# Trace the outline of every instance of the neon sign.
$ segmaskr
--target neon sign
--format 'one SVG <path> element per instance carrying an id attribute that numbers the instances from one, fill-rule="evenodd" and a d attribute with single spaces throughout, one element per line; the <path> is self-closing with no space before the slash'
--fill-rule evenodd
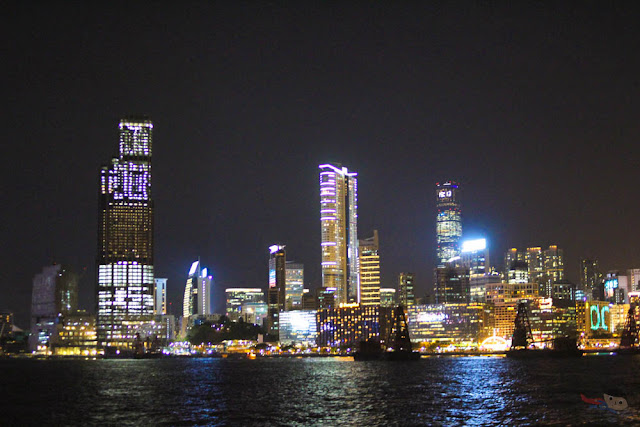
<path id="1" fill-rule="evenodd" d="M 595 331 L 599 329 L 605 330 L 605 331 L 609 329 L 606 323 L 606 315 L 609 311 L 609 306 L 604 306 L 600 309 L 597 305 L 590 305 L 590 317 L 591 329 Z"/>
<path id="2" fill-rule="evenodd" d="M 439 192 L 439 197 L 442 198 L 447 197 L 451 197 L 452 195 L 452 191 L 450 190 L 442 190 L 440 191 Z"/>

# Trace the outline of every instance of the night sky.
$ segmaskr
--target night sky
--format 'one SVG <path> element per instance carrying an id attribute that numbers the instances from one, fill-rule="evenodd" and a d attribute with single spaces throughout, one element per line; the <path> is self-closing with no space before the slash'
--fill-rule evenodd
<path id="1" fill-rule="evenodd" d="M 321 284 L 318 163 L 338 162 L 359 173 L 359 235 L 367 238 L 376 227 L 380 234 L 383 287 L 392 287 L 400 271 L 415 271 L 418 297 L 432 287 L 435 258 L 435 182 L 452 179 L 460 182 L 463 190 L 463 229 L 466 237 L 488 237 L 493 264 L 501 268 L 505 248 L 558 245 L 565 250 L 565 270 L 569 280 L 578 281 L 580 257 L 598 257 L 604 270 L 640 267 L 639 233 L 640 131 L 640 15 L 626 4 L 485 2 L 359 3 L 345 6 L 335 2 L 301 5 L 188 3 L 174 6 L 133 3 L 104 3 L 102 7 L 65 4 L 3 4 L 1 73 L 3 112 L 0 119 L 3 131 L 0 307 L 15 311 L 19 327 L 28 327 L 32 277 L 53 260 L 86 269 L 81 285 L 81 307 L 94 311 L 99 170 L 118 150 L 118 118 L 129 113 L 149 114 L 154 122 L 152 194 L 155 200 L 156 277 L 167 277 L 173 312 L 179 316 L 188 267 L 198 256 L 213 273 L 218 291 L 234 286 L 267 287 L 268 245 L 286 243 L 288 258 L 305 264 L 305 286 L 315 288 Z M 223 310 L 222 292 L 216 293 L 218 310 Z"/>

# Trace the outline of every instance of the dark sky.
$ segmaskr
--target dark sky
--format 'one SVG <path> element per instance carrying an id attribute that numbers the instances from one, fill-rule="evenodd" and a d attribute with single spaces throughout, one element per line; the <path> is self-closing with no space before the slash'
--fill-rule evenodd
<path id="1" fill-rule="evenodd" d="M 486 236 L 498 266 L 505 248 L 557 244 L 565 250 L 567 278 L 577 281 L 579 257 L 598 256 L 605 270 L 640 267 L 639 233 L 640 49 L 640 17 L 631 3 L 485 2 L 360 3 L 346 6 L 334 2 L 300 5 L 187 3 L 174 6 L 105 2 L 101 8 L 68 4 L 5 4 L 0 18 L 3 151 L 1 161 L 2 199 L 0 307 L 15 311 L 20 326 L 27 326 L 33 276 L 53 260 L 87 268 L 82 284 L 81 304 L 93 311 L 99 167 L 117 152 L 117 119 L 128 113 L 147 113 L 154 121 L 153 195 L 155 199 L 156 275 L 167 278 L 175 314 L 179 314 L 186 273 L 197 256 L 212 270 L 219 290 L 233 286 L 266 287 L 268 246 L 276 241 L 287 245 L 288 257 L 305 264 L 305 283 L 314 288 L 320 284 L 318 164 L 334 160 L 359 173 L 359 229 L 361 238 L 380 231 L 383 286 L 393 286 L 398 271 L 415 271 L 419 296 L 431 286 L 435 254 L 435 182 L 454 178 L 462 184 L 464 232 L 469 237 Z"/>

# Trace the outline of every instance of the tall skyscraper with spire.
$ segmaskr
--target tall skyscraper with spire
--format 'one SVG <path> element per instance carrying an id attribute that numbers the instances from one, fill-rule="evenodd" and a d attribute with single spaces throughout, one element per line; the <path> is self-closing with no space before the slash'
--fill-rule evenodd
<path id="1" fill-rule="evenodd" d="M 460 255 L 460 241 L 462 234 L 462 225 L 460 195 L 459 183 L 451 181 L 443 183 L 436 183 L 436 190 L 437 218 L 436 230 L 437 246 L 437 260 L 438 266 L 444 266 L 447 261 L 455 257 Z"/>
<path id="2" fill-rule="evenodd" d="M 349 172 L 347 168 L 340 165 L 323 164 L 319 165 L 320 191 L 321 252 L 322 282 L 323 287 L 336 289 L 335 296 L 336 304 L 360 302 L 359 264 L 357 226 L 357 173 Z"/>
<path id="3" fill-rule="evenodd" d="M 150 119 L 143 117 L 126 117 L 119 122 L 119 155 L 101 169 L 101 188 L 99 206 L 97 268 L 97 291 L 98 295 L 97 331 L 98 345 L 105 347 L 128 347 L 151 318 L 154 310 L 153 201 L 151 195 L 151 165 L 153 125 Z"/>

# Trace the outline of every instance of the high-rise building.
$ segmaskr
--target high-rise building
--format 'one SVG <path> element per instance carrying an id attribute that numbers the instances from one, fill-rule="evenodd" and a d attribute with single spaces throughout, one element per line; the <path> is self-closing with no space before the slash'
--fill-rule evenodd
<path id="1" fill-rule="evenodd" d="M 267 302 L 268 306 L 267 329 L 268 333 L 274 337 L 278 337 L 279 319 L 279 313 L 285 310 L 286 292 L 286 255 L 285 246 L 281 245 L 273 245 L 268 248 L 270 252 L 268 270 L 268 279 Z"/>
<path id="2" fill-rule="evenodd" d="M 226 298 L 226 315 L 234 320 L 238 319 L 242 313 L 242 306 L 247 303 L 254 303 L 258 304 L 266 302 L 265 301 L 264 291 L 259 288 L 228 288 L 225 290 Z"/>
<path id="3" fill-rule="evenodd" d="M 544 262 L 544 273 L 546 280 L 545 288 L 542 294 L 549 297 L 553 294 L 553 283 L 561 281 L 564 279 L 564 261 L 563 250 L 558 248 L 556 245 L 551 245 L 548 249 L 544 250 L 543 256 Z"/>
<path id="4" fill-rule="evenodd" d="M 31 312 L 32 316 L 55 316 L 68 314 L 77 310 L 78 298 L 78 275 L 65 266 L 58 264 L 49 265 L 44 267 L 42 273 L 36 274 L 33 280 L 32 305 Z"/>
<path id="5" fill-rule="evenodd" d="M 187 318 L 191 316 L 204 316 L 213 314 L 211 297 L 213 280 L 212 276 L 208 274 L 208 269 L 202 267 L 199 260 L 193 262 L 190 268 L 185 286 L 183 305 L 183 317 Z"/>
<path id="6" fill-rule="evenodd" d="M 438 266 L 444 265 L 444 263 L 460 254 L 460 241 L 462 234 L 462 225 L 460 195 L 460 189 L 458 183 L 450 181 L 443 183 L 436 183 L 436 190 L 437 218 L 436 228 L 437 246 L 437 256 Z"/>
<path id="7" fill-rule="evenodd" d="M 597 258 L 590 259 L 581 259 L 580 264 L 580 285 L 577 291 L 589 300 L 593 299 L 597 300 L 601 300 L 605 297 L 598 292 L 604 289 L 599 285 L 601 285 L 603 277 L 599 267 L 599 262 Z"/>
<path id="8" fill-rule="evenodd" d="M 532 283 L 530 279 L 529 270 L 528 264 L 523 261 L 514 261 L 511 265 L 507 273 L 507 282 L 511 284 Z"/>
<path id="9" fill-rule="evenodd" d="M 57 333 L 56 326 L 59 322 L 59 318 L 77 311 L 78 293 L 78 275 L 68 268 L 58 264 L 43 267 L 43 272 L 35 275 L 33 282 L 31 314 L 31 330 L 30 343 L 31 351 L 48 352 Z"/>
<path id="10" fill-rule="evenodd" d="M 268 248 L 270 252 L 268 270 L 268 283 L 269 295 L 273 295 L 273 297 L 269 296 L 269 305 L 277 305 L 278 310 L 285 310 L 286 292 L 286 253 L 284 245 L 273 245 Z"/>
<path id="11" fill-rule="evenodd" d="M 531 247 L 522 252 L 514 248 L 509 249 L 505 255 L 505 279 L 510 281 L 517 280 L 517 283 L 538 283 L 541 296 L 551 297 L 553 293 L 553 283 L 563 281 L 564 277 L 564 263 L 563 250 L 558 248 L 556 245 L 552 245 L 547 249 L 543 250 L 539 247 Z M 513 278 L 513 273 L 522 275 L 522 269 L 526 267 L 526 277 Z"/>
<path id="12" fill-rule="evenodd" d="M 525 257 L 524 261 L 527 263 L 529 275 L 529 280 L 533 283 L 544 283 L 545 279 L 544 258 L 543 253 L 540 247 L 531 247 L 526 249 L 524 256 Z"/>
<path id="13" fill-rule="evenodd" d="M 407 272 L 401 272 L 398 277 L 398 292 L 397 303 L 404 306 L 405 309 L 415 304 L 414 281 L 414 274 Z"/>
<path id="14" fill-rule="evenodd" d="M 457 258 L 436 269 L 436 279 L 435 298 L 436 304 L 451 303 L 468 303 L 470 300 L 470 287 L 469 268 L 461 264 Z"/>
<path id="15" fill-rule="evenodd" d="M 296 263 L 287 261 L 285 266 L 286 270 L 286 276 L 285 280 L 286 284 L 285 301 L 285 310 L 298 310 L 302 309 L 302 301 L 304 290 L 304 265 L 300 263 Z"/>
<path id="16" fill-rule="evenodd" d="M 372 238 L 362 239 L 359 242 L 360 272 L 361 304 L 366 305 L 375 306 L 380 305 L 380 268 L 379 245 L 378 230 L 374 230 Z"/>
<path id="17" fill-rule="evenodd" d="M 460 264 L 470 269 L 469 270 L 470 277 L 475 277 L 482 276 L 490 271 L 489 264 L 489 253 L 487 248 L 486 239 L 481 239 L 467 240 L 462 243 Z"/>
<path id="18" fill-rule="evenodd" d="M 13 330 L 14 324 L 14 316 L 12 311 L 6 310 L 0 310 L 0 338 L 4 338 L 10 336 Z"/>
<path id="19" fill-rule="evenodd" d="M 525 257 L 523 253 L 518 251 L 517 248 L 511 248 L 505 253 L 504 260 L 504 270 L 503 270 L 505 281 L 508 277 L 509 272 L 514 262 L 526 262 Z"/>
<path id="20" fill-rule="evenodd" d="M 168 278 L 155 278 L 154 281 L 155 285 L 154 292 L 154 314 L 159 315 L 163 315 L 167 314 L 167 292 L 166 287 Z"/>
<path id="21" fill-rule="evenodd" d="M 605 300 L 617 304 L 628 303 L 629 299 L 628 297 L 629 289 L 628 277 L 620 274 L 618 271 L 608 271 L 604 279 L 604 292 Z"/>
<path id="22" fill-rule="evenodd" d="M 627 273 L 629 288 L 629 292 L 636 292 L 640 291 L 640 269 L 629 269 L 628 268 Z"/>
<path id="23" fill-rule="evenodd" d="M 340 165 L 322 164 L 320 168 L 320 202 L 322 286 L 326 288 L 336 288 L 335 298 L 337 304 L 360 302 L 359 265 L 357 229 L 357 173 L 349 172 L 347 168 Z"/>
<path id="24" fill-rule="evenodd" d="M 119 124 L 119 155 L 111 160 L 111 164 L 101 169 L 101 191 L 98 227 L 98 255 L 97 260 L 98 280 L 97 289 L 98 295 L 97 334 L 99 346 L 122 347 L 131 345 L 145 323 L 149 322 L 153 313 L 154 270 L 153 239 L 153 201 L 151 195 L 151 165 L 153 124 L 147 117 L 133 118 L 123 118 Z"/>

